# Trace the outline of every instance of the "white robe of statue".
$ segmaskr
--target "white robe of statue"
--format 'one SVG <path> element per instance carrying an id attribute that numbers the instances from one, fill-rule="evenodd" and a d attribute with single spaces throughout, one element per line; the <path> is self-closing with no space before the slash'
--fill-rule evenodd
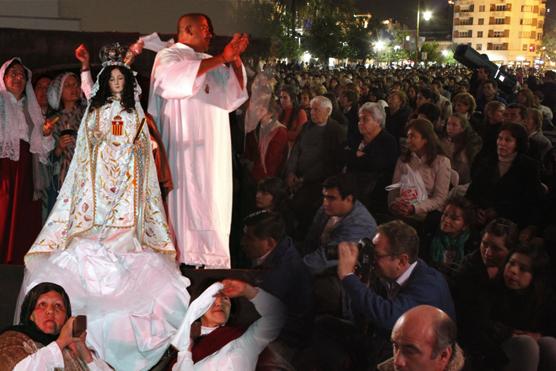
<path id="1" fill-rule="evenodd" d="M 152 114 L 157 124 L 168 155 L 174 186 L 168 197 L 169 219 L 175 233 L 181 261 L 187 264 L 223 268 L 230 268 L 229 237 L 232 209 L 232 168 L 229 114 L 240 106 L 248 97 L 245 85 L 246 79 L 245 72 L 242 67 L 244 86 L 240 86 L 232 68 L 223 65 L 197 77 L 197 73 L 202 59 L 211 58 L 209 54 L 199 53 L 181 43 L 177 43 L 157 53 L 152 72 L 148 112 Z"/>
<path id="2" fill-rule="evenodd" d="M 87 111 L 80 126 L 74 156 L 55 205 L 42 230 L 25 258 L 26 273 L 20 297 L 38 283 L 48 281 L 61 285 L 69 295 L 73 313 L 87 315 L 87 343 L 104 360 L 117 370 L 148 370 L 160 359 L 184 317 L 189 301 L 189 280 L 181 275 L 175 263 L 175 249 L 172 242 L 162 203 L 147 125 L 140 126 L 145 114 L 138 103 L 132 112 L 126 112 L 117 99 L 91 112 Z"/>

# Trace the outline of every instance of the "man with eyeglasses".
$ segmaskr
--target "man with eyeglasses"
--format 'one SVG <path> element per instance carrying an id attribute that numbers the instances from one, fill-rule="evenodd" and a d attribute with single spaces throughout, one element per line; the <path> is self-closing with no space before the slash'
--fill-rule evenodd
<path id="1" fill-rule="evenodd" d="M 372 345 L 379 359 L 383 359 L 386 351 L 390 346 L 388 339 L 395 323 L 402 314 L 413 307 L 424 304 L 430 305 L 440 309 L 447 313 L 451 318 L 455 319 L 455 311 L 451 295 L 446 281 L 441 273 L 430 267 L 422 260 L 418 258 L 419 238 L 414 228 L 399 220 L 395 220 L 378 226 L 376 234 L 373 239 L 373 250 L 374 270 L 378 279 L 367 287 L 354 273 L 358 261 L 359 249 L 356 243 L 345 242 L 341 243 L 338 248 L 339 257 L 338 270 L 338 276 L 347 295 L 351 301 L 351 308 L 355 317 L 362 317 L 369 321 L 375 334 Z"/>

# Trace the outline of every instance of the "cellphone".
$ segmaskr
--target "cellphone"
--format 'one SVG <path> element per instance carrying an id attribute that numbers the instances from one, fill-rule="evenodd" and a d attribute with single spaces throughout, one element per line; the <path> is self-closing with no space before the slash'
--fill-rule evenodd
<path id="1" fill-rule="evenodd" d="M 66 135 L 68 135 L 76 137 L 77 135 L 77 134 L 76 130 L 70 129 L 65 129 L 60 132 L 60 137 Z"/>
<path id="2" fill-rule="evenodd" d="M 78 337 L 80 336 L 86 331 L 87 327 L 87 317 L 84 315 L 79 315 L 75 317 L 75 318 L 72 329 L 72 337 Z"/>

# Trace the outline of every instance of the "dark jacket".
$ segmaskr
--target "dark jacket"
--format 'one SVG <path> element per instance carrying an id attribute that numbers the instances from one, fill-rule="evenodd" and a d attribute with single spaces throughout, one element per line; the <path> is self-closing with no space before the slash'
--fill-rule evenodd
<path id="1" fill-rule="evenodd" d="M 280 299 L 286 305 L 287 315 L 286 322 L 279 338 L 291 346 L 297 347 L 303 344 L 310 338 L 313 319 L 314 306 L 312 277 L 303 262 L 291 238 L 286 235 L 264 260 L 261 265 L 254 267 L 265 271 L 260 277 L 259 287 Z"/>
<path id="2" fill-rule="evenodd" d="M 358 145 L 346 147 L 346 168 L 348 173 L 354 174 L 358 185 L 359 196 L 363 203 L 371 207 L 379 206 L 386 207 L 386 202 L 387 194 L 384 188 L 391 183 L 393 173 L 399 153 L 397 140 L 391 134 L 383 129 L 372 141 L 363 148 L 364 156 L 357 157 Z"/>
<path id="3" fill-rule="evenodd" d="M 401 137 L 406 137 L 407 133 L 405 128 L 410 116 L 412 111 L 410 107 L 406 105 L 407 106 L 400 107 L 400 109 L 393 114 L 388 113 L 386 118 L 385 129 L 396 138 L 398 142 Z"/>
<path id="4" fill-rule="evenodd" d="M 305 147 L 308 137 L 316 126 L 313 122 L 309 122 L 305 124 L 293 147 L 289 158 L 286 165 L 286 174 L 293 173 L 302 178 L 307 182 L 320 182 L 329 176 L 339 173 L 342 166 L 342 153 L 343 149 L 342 145 L 345 141 L 347 131 L 334 120 L 329 118 L 325 126 L 321 145 L 322 155 L 314 165 L 309 173 L 301 173 L 299 167 L 299 163 L 305 152 L 314 150 L 314 148 L 309 148 Z"/>
<path id="5" fill-rule="evenodd" d="M 367 287 L 354 275 L 349 275 L 342 280 L 342 285 L 351 301 L 351 307 L 355 315 L 360 315 L 369 320 L 378 331 L 385 336 L 389 335 L 397 319 L 408 310 L 418 305 L 427 304 L 439 308 L 448 314 L 453 319 L 457 318 L 448 285 L 442 274 L 429 266 L 419 258 L 415 268 L 408 279 L 401 287 L 397 294 L 391 299 L 380 293 L 385 291 L 380 282 L 374 287 Z"/>
<path id="6" fill-rule="evenodd" d="M 515 222 L 521 228 L 530 225 L 537 225 L 540 221 L 540 206 L 542 194 L 539 171 L 537 162 L 526 155 L 518 154 L 506 174 L 500 178 L 498 167 L 498 156 L 490 156 L 476 163 L 472 176 L 472 180 L 466 195 L 477 207 L 485 209 L 490 208 L 494 209 L 499 217 L 505 217 Z"/>

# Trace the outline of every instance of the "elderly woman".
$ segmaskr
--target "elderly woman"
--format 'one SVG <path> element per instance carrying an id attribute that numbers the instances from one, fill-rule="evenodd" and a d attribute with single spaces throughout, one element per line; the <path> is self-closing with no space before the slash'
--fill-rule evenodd
<path id="1" fill-rule="evenodd" d="M 44 124 L 44 119 L 31 84 L 31 72 L 24 66 L 19 58 L 13 58 L 3 64 L 0 70 L 0 232 L 0 263 L 22 264 L 24 256 L 39 232 L 42 224 L 42 206 L 39 200 L 46 188 L 47 180 L 42 178 L 39 163 L 48 163 L 48 153 L 52 150 L 54 143 L 51 135 L 53 126 Z"/>
<path id="2" fill-rule="evenodd" d="M 477 214 L 478 223 L 484 225 L 497 216 L 507 218 L 517 223 L 521 228 L 531 225 L 536 225 L 540 220 L 539 210 L 542 191 L 538 166 L 534 160 L 525 154 L 528 148 L 528 138 L 526 130 L 521 125 L 509 123 L 502 126 L 497 139 L 497 156 L 488 156 L 478 163 L 472 177 L 471 183 L 466 195 L 478 207 Z"/>
<path id="3" fill-rule="evenodd" d="M 247 371 L 254 370 L 260 353 L 267 345 L 279 335 L 285 319 L 283 304 L 273 296 L 260 289 L 241 281 L 227 279 L 220 283 L 213 284 L 191 303 L 181 327 L 172 341 L 172 345 L 179 351 L 176 365 L 171 369 L 180 371 L 191 370 L 214 370 Z M 231 306 L 230 298 L 243 297 L 251 301 L 261 317 L 247 328 L 235 327 L 228 325 Z M 200 336 L 195 339 L 191 332 L 192 325 L 200 319 Z"/>
<path id="4" fill-rule="evenodd" d="M 462 185 L 468 184 L 471 180 L 471 166 L 476 156 L 479 152 L 482 146 L 482 140 L 478 134 L 473 130 L 467 118 L 459 114 L 454 114 L 449 117 L 446 126 L 446 133 L 441 142 L 447 155 L 451 160 L 452 168 L 459 174 L 459 184 Z"/>
<path id="5" fill-rule="evenodd" d="M 426 194 L 423 200 L 409 199 L 400 193 L 399 189 L 391 191 L 388 196 L 388 202 L 390 210 L 394 215 L 405 217 L 415 216 L 419 219 L 424 219 L 427 213 L 436 210 L 441 211 L 448 194 L 451 175 L 451 167 L 449 158 L 445 155 L 431 123 L 424 119 L 415 119 L 409 122 L 407 129 L 407 140 L 408 152 L 400 156 L 395 167 L 392 183 L 399 183 L 403 175 L 407 174 L 410 169 L 419 175 L 423 182 Z"/>
<path id="6" fill-rule="evenodd" d="M 94 356 L 90 349 L 85 345 L 86 331 L 75 337 L 72 331 L 75 325 L 75 318 L 71 316 L 71 309 L 69 297 L 62 287 L 56 284 L 48 282 L 44 282 L 35 286 L 25 297 L 21 310 L 20 324 L 4 330 L 0 335 L 0 369 L 5 370 L 14 370 L 23 371 L 59 369 L 71 371 L 92 370 L 112 370 L 107 364 Z"/>
<path id="7" fill-rule="evenodd" d="M 384 190 L 385 186 L 389 184 L 399 152 L 397 142 L 394 136 L 384 129 L 385 115 L 383 107 L 378 103 L 367 102 L 360 107 L 358 128 L 362 136 L 361 142 L 356 147 L 347 149 L 346 172 L 355 174 L 361 200 L 368 207 L 377 208 L 386 206 L 386 194 Z"/>

